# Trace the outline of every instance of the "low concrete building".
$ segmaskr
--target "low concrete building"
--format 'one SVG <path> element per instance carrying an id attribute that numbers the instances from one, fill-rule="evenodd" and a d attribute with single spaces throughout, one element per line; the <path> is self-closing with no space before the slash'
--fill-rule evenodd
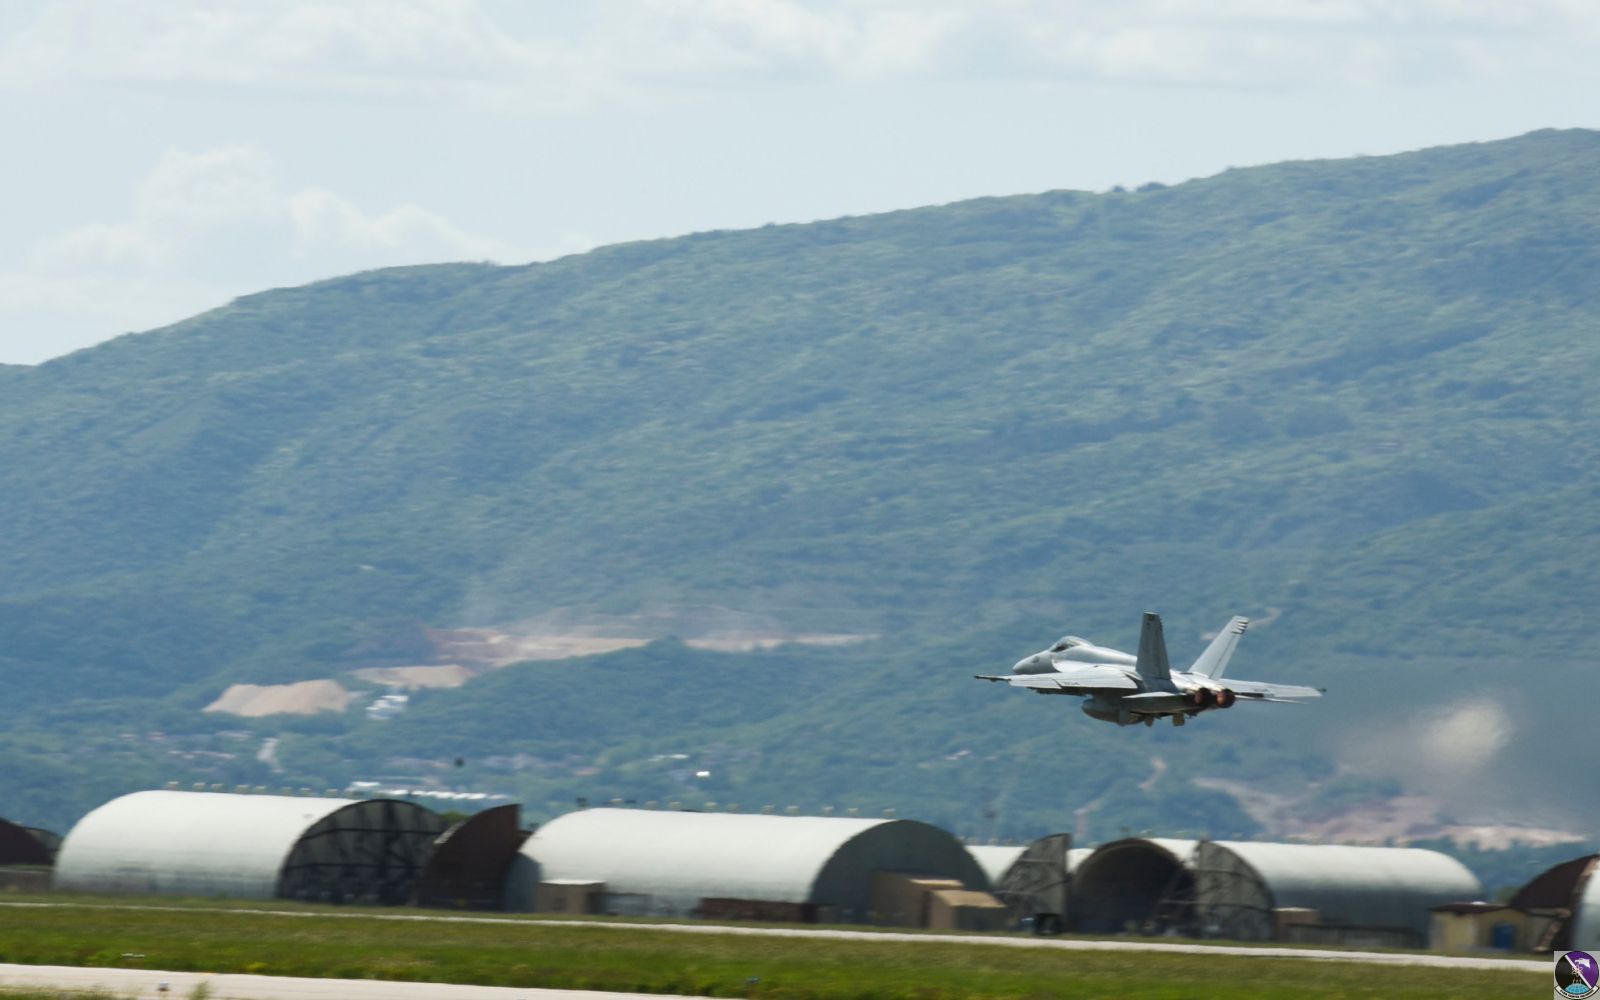
<path id="1" fill-rule="evenodd" d="M 597 915 L 605 913 L 606 883 L 581 880 L 549 880 L 539 883 L 536 889 L 533 908 L 536 912 L 579 915 Z"/>
<path id="2" fill-rule="evenodd" d="M 989 893 L 960 889 L 938 889 L 928 894 L 925 919 L 922 926 L 934 930 L 978 932 L 1005 930 L 1012 926 L 1008 907 Z"/>
<path id="3" fill-rule="evenodd" d="M 964 887 L 959 879 L 880 871 L 871 874 L 869 905 L 870 922 L 880 925 L 906 927 L 929 927 L 930 898 L 933 894 L 942 891 L 962 891 Z"/>
<path id="4" fill-rule="evenodd" d="M 1600 951 L 1600 880 L 1594 877 L 1600 866 L 1600 855 L 1589 854 L 1555 865 L 1532 879 L 1504 904 L 1456 902 L 1434 907 L 1430 947 L 1448 951 L 1505 950 L 1539 953 L 1572 950 Z"/>
<path id="5" fill-rule="evenodd" d="M 1519 947 L 1519 943 L 1537 937 L 1541 929 L 1537 924 L 1549 921 L 1530 921 L 1528 915 L 1505 904 L 1483 901 L 1463 901 L 1438 905 L 1429 909 L 1432 915 L 1429 936 L 1429 947 L 1434 950 L 1462 953 L 1490 950 L 1512 950 Z"/>

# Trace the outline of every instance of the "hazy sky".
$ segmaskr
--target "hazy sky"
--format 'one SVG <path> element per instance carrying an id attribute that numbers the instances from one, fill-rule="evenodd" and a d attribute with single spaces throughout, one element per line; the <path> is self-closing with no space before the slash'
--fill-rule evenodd
<path id="1" fill-rule="evenodd" d="M 525 263 L 619 241 L 881 211 L 985 195 L 1174 181 L 1282 159 L 1373 154 L 1514 135 L 1542 127 L 1600 126 L 1600 4 L 1589 0 L 983 0 L 683 0 L 382 0 L 317 3 L 294 0 L 3 0 L 0 4 L 0 178 L 9 203 L 0 233 L 0 362 L 35 363 L 125 332 L 168 324 L 244 293 L 380 266 L 467 259 Z"/>

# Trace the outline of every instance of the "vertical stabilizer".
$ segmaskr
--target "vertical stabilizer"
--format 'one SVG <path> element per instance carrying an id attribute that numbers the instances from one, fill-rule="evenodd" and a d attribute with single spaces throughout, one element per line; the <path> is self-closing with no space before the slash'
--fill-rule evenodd
<path id="1" fill-rule="evenodd" d="M 1136 661 L 1136 669 L 1144 679 L 1167 682 L 1170 678 L 1170 670 L 1161 617 L 1156 613 L 1146 612 L 1143 618 L 1143 623 Z"/>
<path id="2" fill-rule="evenodd" d="M 1248 619 L 1241 617 L 1234 617 L 1216 635 L 1210 644 L 1190 668 L 1190 672 L 1213 678 L 1221 678 L 1226 667 L 1248 625 Z"/>

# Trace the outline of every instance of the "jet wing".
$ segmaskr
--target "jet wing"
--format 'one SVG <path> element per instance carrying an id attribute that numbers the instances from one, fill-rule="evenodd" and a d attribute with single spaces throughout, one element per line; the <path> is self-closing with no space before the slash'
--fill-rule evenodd
<path id="1" fill-rule="evenodd" d="M 1044 693 L 1085 693 L 1090 691 L 1106 689 L 1137 690 L 1139 683 L 1118 667 L 1083 664 L 1067 666 L 1051 673 L 999 675 L 977 675 L 978 679 L 1006 682 L 1012 686 L 1032 689 Z"/>
<path id="2" fill-rule="evenodd" d="M 1301 700 L 1319 698 L 1323 693 L 1321 689 L 1302 686 L 1238 680 L 1229 680 L 1223 683 L 1242 699 L 1256 701 L 1297 703 Z"/>

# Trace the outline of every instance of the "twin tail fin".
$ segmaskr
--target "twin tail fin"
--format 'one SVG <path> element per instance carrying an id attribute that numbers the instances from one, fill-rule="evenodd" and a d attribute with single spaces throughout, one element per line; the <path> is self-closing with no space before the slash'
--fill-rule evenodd
<path id="1" fill-rule="evenodd" d="M 1146 611 L 1144 616 L 1135 668 L 1144 679 L 1156 681 L 1170 680 L 1171 670 L 1160 615 Z M 1221 678 L 1249 623 L 1246 617 L 1233 617 L 1216 635 L 1208 646 L 1188 671 L 1213 679 Z"/>
<path id="2" fill-rule="evenodd" d="M 1210 644 L 1190 668 L 1190 672 L 1216 679 L 1221 678 L 1225 669 L 1249 623 L 1248 619 L 1243 617 L 1233 617 L 1215 636 Z"/>
<path id="3" fill-rule="evenodd" d="M 1147 680 L 1163 682 L 1169 681 L 1171 674 L 1161 618 L 1157 613 L 1146 612 L 1144 616 L 1136 662 L 1137 673 Z"/>

